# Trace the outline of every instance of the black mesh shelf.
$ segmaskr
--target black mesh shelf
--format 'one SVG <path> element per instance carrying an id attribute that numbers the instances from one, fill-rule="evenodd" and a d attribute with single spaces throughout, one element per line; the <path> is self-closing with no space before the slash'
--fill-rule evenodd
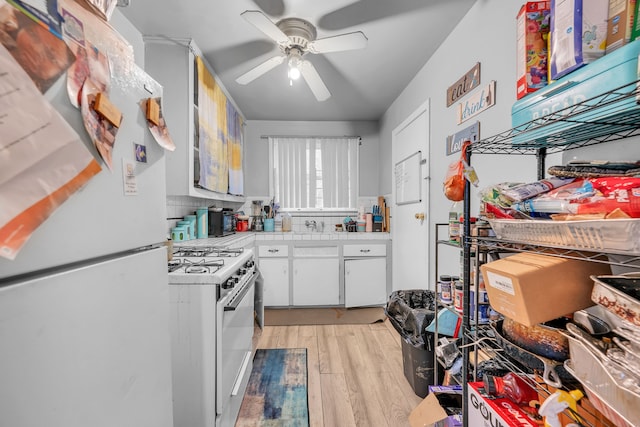
<path id="1" fill-rule="evenodd" d="M 545 149 L 547 153 L 559 152 L 626 138 L 640 134 L 640 105 L 629 109 L 629 100 L 640 96 L 639 81 L 635 81 L 600 95 L 588 99 L 572 106 L 569 106 L 503 132 L 473 143 L 469 147 L 470 153 L 483 154 L 514 154 L 535 155 L 541 149 Z M 567 123 L 575 125 L 567 127 Z"/>

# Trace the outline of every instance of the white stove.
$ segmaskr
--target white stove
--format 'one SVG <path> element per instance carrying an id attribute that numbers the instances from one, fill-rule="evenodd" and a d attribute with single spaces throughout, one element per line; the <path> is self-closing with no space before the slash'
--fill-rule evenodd
<path id="1" fill-rule="evenodd" d="M 252 339 L 254 331 L 254 301 L 256 274 L 253 249 L 234 249 L 212 246 L 183 246 L 174 247 L 173 258 L 168 264 L 169 289 L 170 293 L 174 405 L 174 425 L 200 427 L 225 426 L 234 425 L 252 367 Z"/>

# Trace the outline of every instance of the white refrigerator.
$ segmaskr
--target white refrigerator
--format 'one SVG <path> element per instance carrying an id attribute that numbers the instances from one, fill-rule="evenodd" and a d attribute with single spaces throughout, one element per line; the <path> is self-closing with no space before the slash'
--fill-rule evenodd
<path id="1" fill-rule="evenodd" d="M 109 98 L 122 111 L 124 118 L 115 143 L 112 173 L 106 167 L 37 229 L 13 261 L 0 258 L 0 425 L 15 427 L 128 427 L 168 427 L 173 425 L 166 249 L 162 246 L 166 236 L 165 163 L 163 149 L 153 140 L 138 102 L 143 88 L 135 87 L 135 83 L 113 79 Z M 69 103 L 65 75 L 46 92 L 46 97 L 75 129 L 95 156 L 99 158 L 83 127 L 80 112 Z M 137 65 L 144 69 L 144 46 L 141 34 L 116 10 L 110 24 L 132 45 Z M 136 163 L 137 195 L 125 196 L 123 188 L 123 159 L 134 160 L 133 143 L 146 145 L 148 163 Z"/>

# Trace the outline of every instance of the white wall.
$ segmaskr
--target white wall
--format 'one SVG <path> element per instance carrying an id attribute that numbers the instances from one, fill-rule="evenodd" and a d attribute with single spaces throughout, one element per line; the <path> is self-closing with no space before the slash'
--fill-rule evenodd
<path id="1" fill-rule="evenodd" d="M 268 142 L 261 136 L 283 135 L 302 136 L 359 136 L 363 139 L 360 148 L 360 167 L 359 180 L 360 196 L 376 196 L 380 194 L 378 189 L 380 168 L 378 160 L 379 148 L 379 130 L 377 121 L 356 121 L 352 122 L 342 121 L 271 121 L 249 120 L 246 125 L 245 132 L 245 161 L 244 165 L 245 179 L 245 195 L 263 197 L 269 195 L 268 166 Z"/>
<path id="2" fill-rule="evenodd" d="M 511 129 L 511 107 L 515 99 L 515 58 L 516 16 L 523 1 L 478 0 L 425 66 L 419 72 L 383 116 L 380 123 L 380 193 L 391 193 L 393 181 L 392 148 L 392 131 L 421 104 L 430 99 L 431 120 L 430 153 L 430 170 L 432 178 L 430 182 L 431 208 L 429 219 L 431 230 L 436 222 L 447 222 L 447 213 L 452 203 L 443 196 L 442 183 L 447 166 L 459 155 L 445 156 L 445 145 L 446 137 L 472 124 L 476 119 L 480 121 L 481 139 Z M 461 125 L 456 124 L 455 104 L 446 108 L 446 90 L 477 63 L 481 64 L 481 86 L 493 80 L 497 82 L 496 105 Z M 481 187 L 504 181 L 531 181 L 536 179 L 536 159 L 532 156 L 474 155 L 471 160 L 479 175 Z M 546 165 L 551 166 L 575 158 L 607 159 L 611 158 L 640 159 L 640 145 L 634 139 L 548 156 Z M 430 271 L 434 271 L 434 255 L 435 243 L 431 241 L 430 254 Z M 472 199 L 472 212 L 478 212 L 478 197 Z M 478 191 L 472 190 L 472 196 L 476 195 Z M 457 265 L 457 260 L 451 264 Z"/>

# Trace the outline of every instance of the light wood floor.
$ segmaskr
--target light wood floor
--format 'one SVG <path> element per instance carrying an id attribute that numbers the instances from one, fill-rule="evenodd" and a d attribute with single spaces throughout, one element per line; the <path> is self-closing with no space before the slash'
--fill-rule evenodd
<path id="1" fill-rule="evenodd" d="M 263 330 L 258 342 L 258 348 L 308 348 L 308 391 L 310 426 L 315 427 L 396 427 L 409 426 L 408 415 L 423 400 L 416 395 L 404 376 L 400 338 L 387 319 L 384 323 L 361 325 L 267 326 Z"/>

